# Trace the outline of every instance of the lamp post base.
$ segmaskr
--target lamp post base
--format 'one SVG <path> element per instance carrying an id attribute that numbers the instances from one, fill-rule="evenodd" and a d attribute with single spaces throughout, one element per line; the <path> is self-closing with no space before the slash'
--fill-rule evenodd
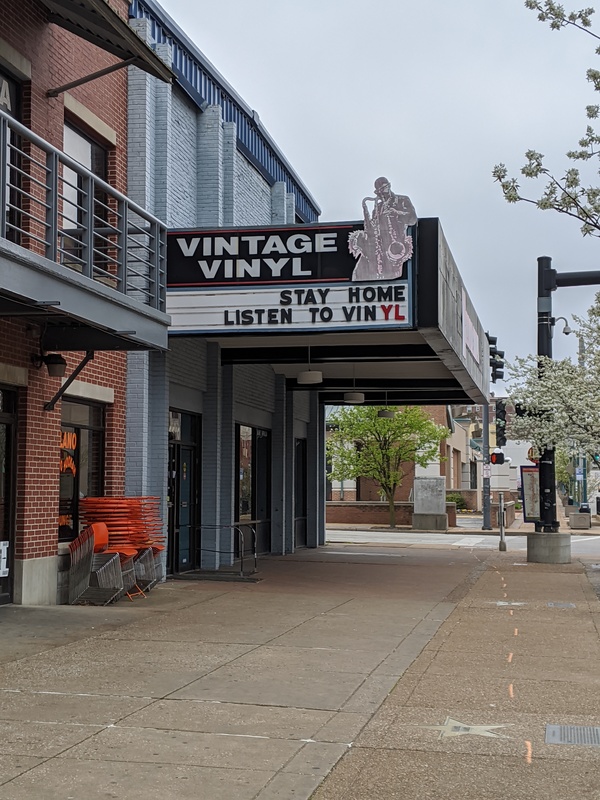
<path id="1" fill-rule="evenodd" d="M 571 563 L 571 533 L 535 533 L 527 535 L 527 561 L 535 563 L 560 564 L 567 564 Z"/>

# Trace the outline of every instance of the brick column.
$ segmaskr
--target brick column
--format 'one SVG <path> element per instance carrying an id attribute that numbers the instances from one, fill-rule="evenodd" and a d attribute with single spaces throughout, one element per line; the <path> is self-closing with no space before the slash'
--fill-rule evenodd
<path id="1" fill-rule="evenodd" d="M 197 197 L 198 213 L 198 223 L 203 225 L 223 226 L 223 130 L 221 110 L 220 106 L 209 106 L 200 116 L 198 128 L 198 193 Z"/>
<path id="2" fill-rule="evenodd" d="M 287 219 L 286 198 L 286 182 L 278 181 L 271 188 L 271 221 L 273 225 L 284 225 L 290 222 L 295 222 Z"/>

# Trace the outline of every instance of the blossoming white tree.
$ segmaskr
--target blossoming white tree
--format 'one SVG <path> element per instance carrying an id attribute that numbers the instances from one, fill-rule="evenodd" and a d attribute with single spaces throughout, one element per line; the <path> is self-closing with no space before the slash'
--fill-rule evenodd
<path id="1" fill-rule="evenodd" d="M 576 318 L 577 327 L 576 334 L 580 340 L 578 364 L 569 359 L 553 360 L 545 357 L 529 356 L 517 359 L 508 366 L 508 387 L 510 399 L 518 412 L 508 420 L 507 431 L 510 438 L 531 441 L 538 455 L 546 448 L 559 448 L 571 453 L 585 453 L 591 457 L 600 453 L 600 293 L 598 293 L 593 306 L 589 309 L 587 319 Z"/>
<path id="2" fill-rule="evenodd" d="M 600 158 L 600 134 L 596 133 L 592 124 L 588 123 L 584 134 L 578 142 L 578 147 L 566 153 L 568 159 L 581 165 L 568 168 L 558 176 L 545 166 L 543 154 L 535 150 L 528 150 L 525 155 L 526 163 L 521 169 L 522 176 L 529 179 L 541 179 L 546 182 L 541 194 L 536 200 L 522 194 L 520 184 L 517 178 L 509 176 L 507 167 L 501 163 L 494 168 L 493 176 L 500 184 L 505 198 L 509 203 L 524 202 L 531 203 L 543 210 L 553 210 L 579 220 L 583 235 L 600 236 L 600 187 L 595 185 L 598 179 L 597 162 Z M 600 42 L 600 36 L 591 30 L 594 8 L 586 8 L 579 11 L 566 12 L 563 6 L 551 0 L 526 0 L 525 7 L 538 12 L 538 20 L 548 23 L 553 30 L 571 27 L 581 30 Z M 586 75 L 594 90 L 600 92 L 600 70 L 589 68 Z M 597 120 L 600 115 L 600 105 L 588 105 L 585 110 L 589 121 Z M 594 51 L 600 56 L 600 46 Z M 588 186 L 586 181 L 593 181 Z"/>

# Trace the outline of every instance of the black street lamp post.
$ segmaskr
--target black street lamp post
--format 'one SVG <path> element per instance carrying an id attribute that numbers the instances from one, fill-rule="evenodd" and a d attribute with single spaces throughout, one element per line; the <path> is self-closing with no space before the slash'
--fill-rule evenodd
<path id="1" fill-rule="evenodd" d="M 537 309 L 538 317 L 537 350 L 538 356 L 552 358 L 552 329 L 554 322 L 552 315 L 552 302 L 551 293 L 554 289 L 556 272 L 551 268 L 551 257 L 538 257 L 538 304 Z M 541 455 L 539 466 L 540 504 L 540 521 L 535 523 L 536 532 L 557 532 L 559 528 L 556 511 L 555 468 L 555 449 L 546 448 Z M 541 362 L 538 369 L 543 369 Z"/>
<path id="2" fill-rule="evenodd" d="M 552 292 L 562 286 L 600 285 L 600 271 L 594 271 L 559 273 L 551 267 L 551 257 L 538 257 L 538 339 L 538 356 L 546 356 L 552 359 L 552 336 L 555 320 L 552 314 Z M 555 457 L 554 449 L 546 449 L 541 456 L 539 468 L 540 498 L 541 519 L 536 524 L 536 531 L 550 533 L 559 531 L 559 524 L 556 518 Z"/>

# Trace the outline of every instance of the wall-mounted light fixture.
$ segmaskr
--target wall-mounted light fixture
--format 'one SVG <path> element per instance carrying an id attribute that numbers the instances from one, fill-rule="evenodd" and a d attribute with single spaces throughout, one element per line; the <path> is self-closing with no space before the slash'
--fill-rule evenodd
<path id="1" fill-rule="evenodd" d="M 308 370 L 298 373 L 297 378 L 297 383 L 303 385 L 311 385 L 323 383 L 323 372 L 316 370 L 311 370 L 310 353 L 310 345 L 308 348 Z"/>
<path id="2" fill-rule="evenodd" d="M 57 353 L 41 353 L 37 354 L 32 354 L 31 361 L 35 368 L 38 369 L 45 365 L 47 369 L 49 376 L 54 377 L 64 377 L 66 373 L 67 363 L 63 356 Z"/>

